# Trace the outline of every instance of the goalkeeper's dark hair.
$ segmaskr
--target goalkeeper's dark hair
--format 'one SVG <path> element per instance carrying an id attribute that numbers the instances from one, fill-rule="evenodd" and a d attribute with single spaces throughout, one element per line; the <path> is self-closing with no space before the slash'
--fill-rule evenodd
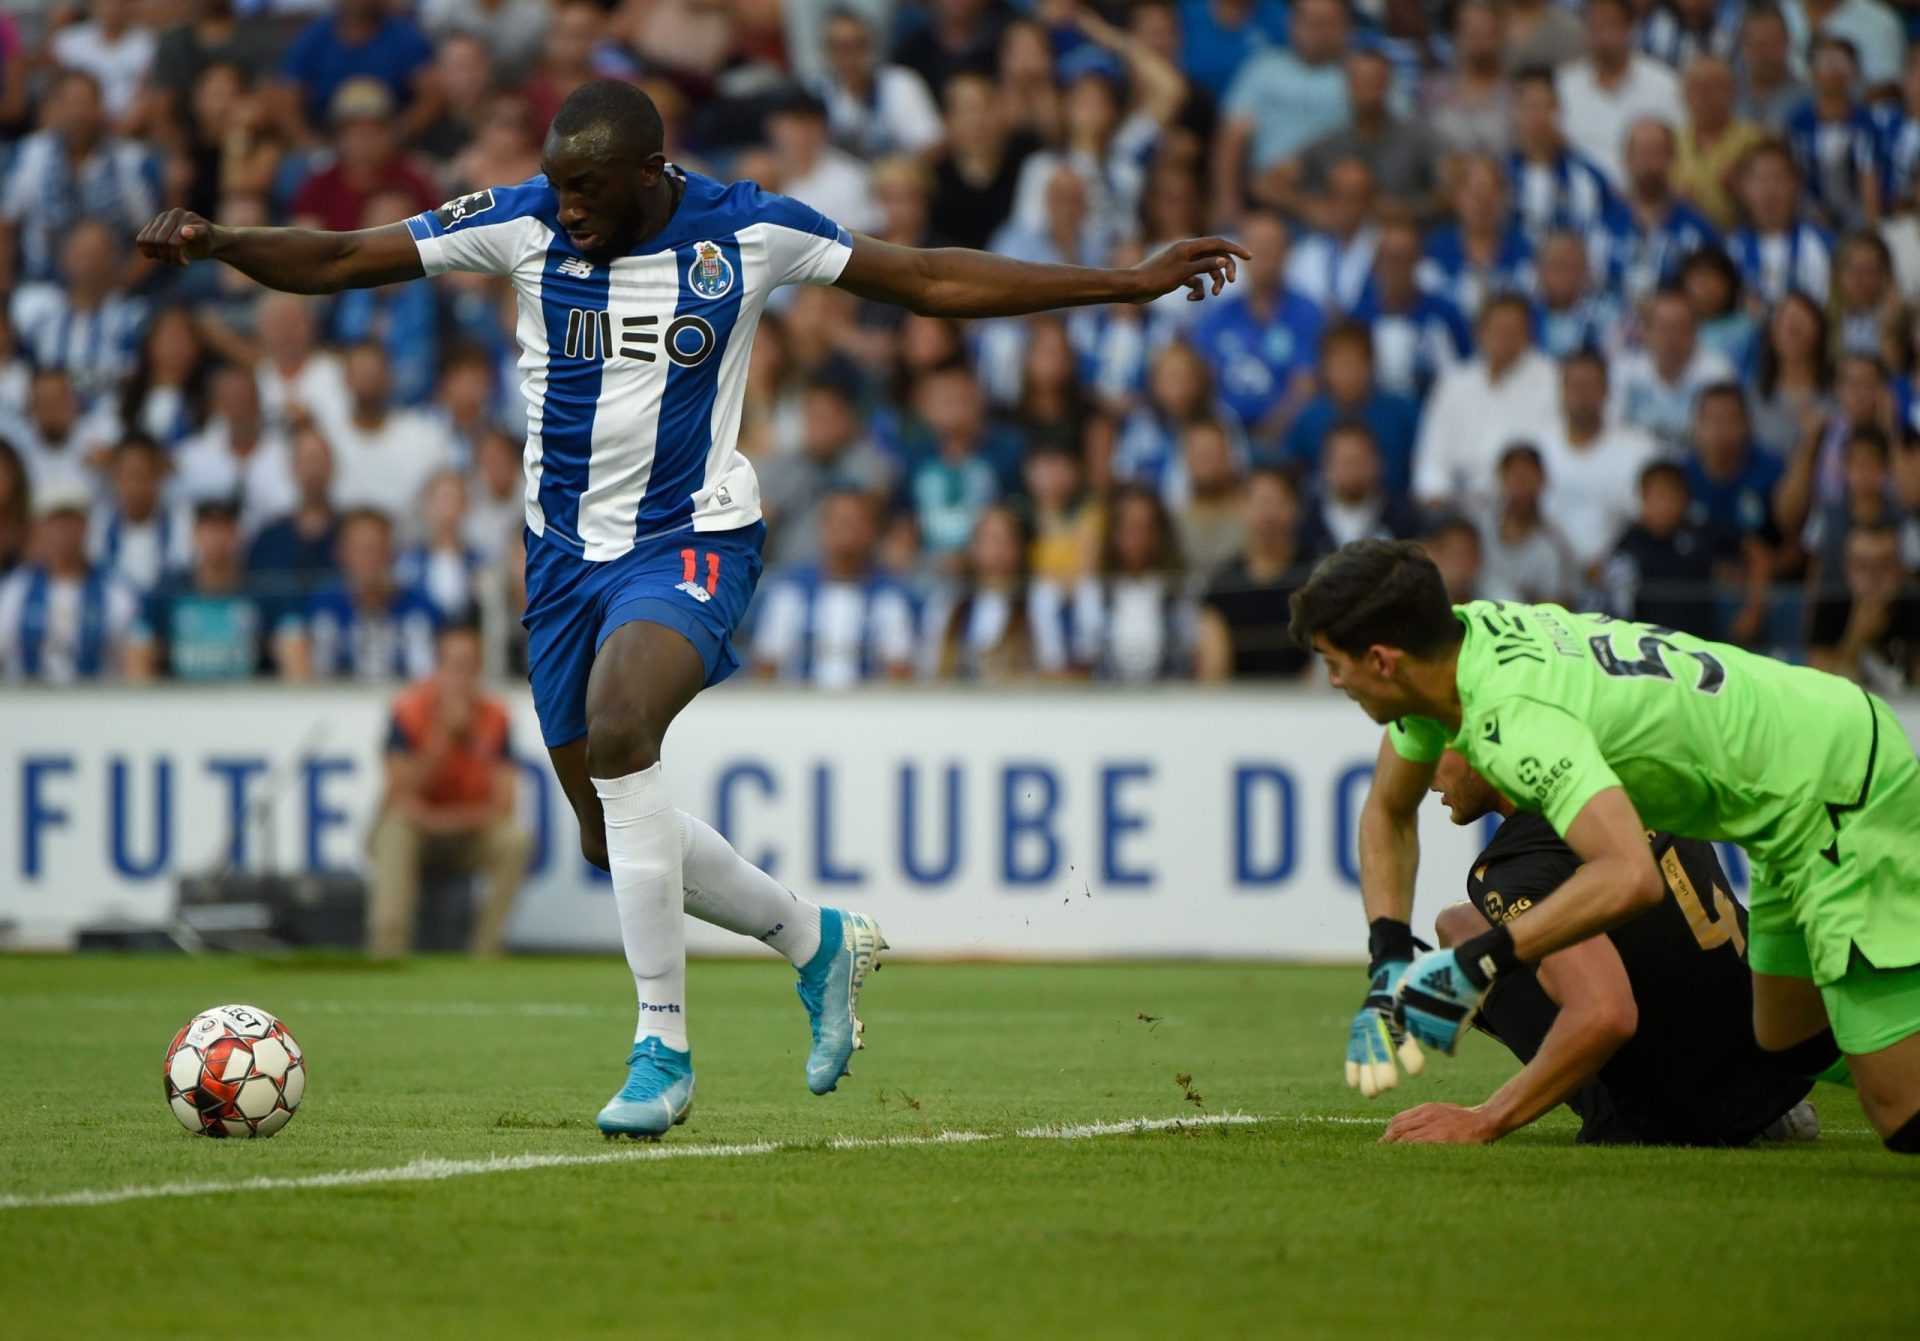
<path id="1" fill-rule="evenodd" d="M 1300 647 L 1311 649 L 1316 636 L 1323 636 L 1340 651 L 1356 656 L 1375 644 L 1399 647 L 1423 659 L 1440 655 L 1459 643 L 1463 635 L 1438 568 L 1420 545 L 1412 542 L 1371 539 L 1346 544 L 1318 565 L 1304 587 L 1292 596 L 1290 632 Z"/>
<path id="2" fill-rule="evenodd" d="M 664 126 L 654 101 L 639 88 L 618 80 L 600 79 L 583 84 L 565 99 L 553 118 L 548 134 L 550 139 L 566 139 L 583 136 L 604 140 L 609 150 L 619 157 L 637 162 L 664 150 Z"/>

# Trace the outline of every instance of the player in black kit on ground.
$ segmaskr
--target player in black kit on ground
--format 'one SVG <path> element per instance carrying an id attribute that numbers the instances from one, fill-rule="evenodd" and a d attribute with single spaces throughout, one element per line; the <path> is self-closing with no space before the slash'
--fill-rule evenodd
<path id="1" fill-rule="evenodd" d="M 1729 892 L 1729 883 L 1711 844 L 1660 833 L 1650 839 L 1669 896 L 1650 911 L 1612 932 L 1550 955 L 1536 968 L 1500 977 L 1474 1021 L 1527 1065 L 1475 1109 L 1430 1102 L 1395 1116 L 1384 1140 L 1431 1143 L 1493 1142 L 1566 1102 L 1582 1119 L 1579 1142 L 1741 1146 L 1758 1138 L 1813 1139 L 1818 1121 L 1804 1100 L 1813 1082 L 1787 1071 L 1753 1039 L 1751 976 L 1745 960 L 1746 914 Z M 1469 900 L 1443 909 L 1435 928 L 1446 946 L 1523 915 L 1571 876 L 1580 860 L 1541 815 L 1517 810 L 1456 752 L 1448 750 L 1432 781 L 1456 824 L 1470 824 L 1493 812 L 1506 818 L 1468 874 Z"/>

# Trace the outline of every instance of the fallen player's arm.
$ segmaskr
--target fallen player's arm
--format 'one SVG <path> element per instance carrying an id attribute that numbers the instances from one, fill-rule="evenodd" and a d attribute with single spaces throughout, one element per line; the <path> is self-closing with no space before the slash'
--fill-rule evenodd
<path id="1" fill-rule="evenodd" d="M 1146 302 L 1185 286 L 1190 302 L 1221 292 L 1237 273 L 1236 261 L 1250 256 L 1240 245 L 1214 237 L 1177 242 L 1130 268 L 1112 269 L 1029 262 L 963 248 L 918 249 L 889 243 L 865 234 L 855 234 L 851 255 L 836 285 L 869 300 L 900 306 L 922 315 L 965 318 L 1014 316 L 1071 306 Z"/>
<path id="2" fill-rule="evenodd" d="M 1358 829 L 1359 866 L 1364 910 L 1370 923 L 1386 917 L 1403 923 L 1410 922 L 1419 857 L 1418 814 L 1437 765 L 1405 758 L 1394 748 L 1390 736 L 1383 735 L 1373 776 L 1361 813 Z"/>
<path id="3" fill-rule="evenodd" d="M 229 227 L 217 225 L 190 211 L 173 208 L 157 216 L 142 229 L 136 240 L 140 254 L 164 263 L 185 266 L 198 259 L 218 259 L 268 287 L 286 292 L 312 294 L 376 287 L 422 277 L 425 272 L 417 246 L 404 223 L 348 232 L 272 227 Z"/>
<path id="4" fill-rule="evenodd" d="M 1509 925 L 1514 956 L 1523 961 L 1538 962 L 1549 954 L 1619 926 L 1659 903 L 1666 892 L 1647 839 L 1647 832 L 1624 789 L 1616 785 L 1596 793 L 1581 808 L 1563 835 L 1583 864 L 1549 899 Z"/>
<path id="5" fill-rule="evenodd" d="M 1601 935 L 1550 955 L 1538 965 L 1538 983 L 1560 1010 L 1534 1057 L 1487 1100 L 1473 1109 L 1446 1104 L 1424 1104 L 1395 1116 L 1382 1139 L 1388 1142 L 1423 1143 L 1488 1143 L 1524 1127 L 1574 1096 L 1636 1032 L 1638 1021 L 1637 1007 L 1623 963 L 1611 940 Z"/>

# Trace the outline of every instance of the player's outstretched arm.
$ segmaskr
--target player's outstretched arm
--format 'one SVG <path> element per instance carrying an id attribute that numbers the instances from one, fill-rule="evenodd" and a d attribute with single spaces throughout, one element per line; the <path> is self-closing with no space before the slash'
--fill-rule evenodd
<path id="1" fill-rule="evenodd" d="M 1028 262 L 984 252 L 957 248 L 920 249 L 901 246 L 856 233 L 851 256 L 836 284 L 862 297 L 907 308 L 922 315 L 971 318 L 1021 315 L 1070 306 L 1146 302 L 1185 287 L 1190 302 L 1221 293 L 1237 276 L 1237 261 L 1251 256 L 1241 245 L 1215 237 L 1176 242 L 1131 268 L 1109 269 Z"/>
<path id="2" fill-rule="evenodd" d="M 188 210 L 171 209 L 153 218 L 135 239 L 142 255 L 181 267 L 202 259 L 218 259 L 268 287 L 287 292 L 313 294 L 380 286 L 421 277 L 425 273 L 417 247 L 404 223 L 345 233 L 290 228 L 220 226 Z"/>
<path id="3" fill-rule="evenodd" d="M 1393 1009 L 1395 989 L 1415 956 L 1410 921 L 1418 859 L 1417 810 L 1435 770 L 1435 764 L 1405 759 L 1384 736 L 1359 828 L 1360 868 L 1364 908 L 1369 919 L 1369 991 L 1350 1028 L 1345 1070 L 1348 1084 L 1370 1098 L 1398 1084 L 1396 1063 L 1410 1074 L 1419 1074 L 1425 1062 L 1416 1043 L 1407 1036 Z"/>

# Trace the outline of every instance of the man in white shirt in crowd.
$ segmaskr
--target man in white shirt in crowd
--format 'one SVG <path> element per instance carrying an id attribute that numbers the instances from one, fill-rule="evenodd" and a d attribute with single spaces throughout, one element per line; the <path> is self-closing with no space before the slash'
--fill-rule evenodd
<path id="1" fill-rule="evenodd" d="M 239 500 L 242 533 L 250 537 L 269 521 L 294 511 L 299 501 L 293 476 L 291 447 L 286 432 L 267 422 L 257 381 L 249 371 L 228 366 L 214 372 L 209 389 L 210 419 L 203 429 L 182 443 L 176 455 L 173 489 L 179 497 L 195 503 L 209 498 Z"/>
<path id="2" fill-rule="evenodd" d="M 29 380 L 25 416 L 5 424 L 3 435 L 18 450 L 36 494 L 57 477 L 78 480 L 88 491 L 97 487 L 97 471 L 106 453 L 119 436 L 117 418 L 106 404 L 84 414 L 67 370 L 59 367 L 35 368 Z"/>
<path id="3" fill-rule="evenodd" d="M 36 366 L 66 368 L 83 403 L 93 406 L 115 393 L 133 367 L 148 317 L 147 303 L 117 288 L 123 266 L 120 237 L 105 223 L 90 219 L 75 224 L 60 245 L 60 279 L 24 284 L 11 297 L 10 316 L 20 342 Z"/>
<path id="4" fill-rule="evenodd" d="M 876 508 L 869 494 L 848 490 L 831 494 L 820 511 L 820 563 L 802 565 L 776 577 L 761 599 L 753 655 L 760 676 L 842 690 L 869 679 L 911 679 L 916 643 L 914 613 L 907 594 L 896 582 L 875 570 L 872 557 L 877 534 Z"/>
<path id="5" fill-rule="evenodd" d="M 319 347 L 316 319 L 310 297 L 268 290 L 258 301 L 258 341 L 261 354 L 255 370 L 268 420 L 280 431 L 289 431 L 299 418 L 311 418 L 330 430 L 348 398 L 341 359 Z"/>
<path id="6" fill-rule="evenodd" d="M 169 574 L 186 566 L 192 556 L 192 515 L 188 508 L 163 498 L 162 482 L 167 468 L 166 454 L 152 438 L 135 432 L 115 444 L 108 464 L 109 496 L 92 509 L 88 540 L 88 558 L 93 567 L 145 597 Z"/>
<path id="7" fill-rule="evenodd" d="M 1531 306 L 1522 295 L 1507 293 L 1494 296 L 1482 308 L 1478 325 L 1478 356 L 1445 372 L 1436 382 L 1425 409 L 1415 450 L 1414 495 L 1423 505 L 1479 511 L 1491 504 L 1496 492 L 1495 468 L 1500 454 L 1514 439 L 1531 436 L 1558 417 L 1559 387 L 1553 363 L 1533 346 Z"/>
<path id="8" fill-rule="evenodd" d="M 1538 444 L 1546 477 L 1543 512 L 1567 540 L 1584 579 L 1590 579 L 1612 552 L 1619 536 L 1639 515 L 1639 474 L 1658 452 L 1653 440 L 1639 428 L 1607 425 L 1608 367 L 1603 355 L 1584 350 L 1565 359 L 1561 371 L 1561 410 L 1557 430 L 1539 435 Z"/>
<path id="9" fill-rule="evenodd" d="M 473 466 L 468 475 L 468 505 L 463 527 L 464 543 L 489 567 L 502 559 L 525 526 L 525 479 L 522 467 L 523 443 L 497 426 L 481 433 L 475 446 Z"/>
<path id="10" fill-rule="evenodd" d="M 387 515 L 397 535 L 408 541 L 423 533 L 417 510 L 423 485 L 437 472 L 454 464 L 451 442 L 444 425 L 425 412 L 393 407 L 392 381 L 385 347 L 371 341 L 350 346 L 345 357 L 348 410 L 332 422 L 327 436 L 333 449 L 335 471 L 334 502 L 343 512 L 368 507 Z"/>
<path id="11" fill-rule="evenodd" d="M 63 476 L 36 494 L 36 521 L 31 552 L 37 557 L 0 580 L 0 680 L 63 684 L 119 674 L 128 632 L 138 613 L 138 600 L 130 589 L 89 565 L 86 549 L 90 497 L 80 480 Z"/>
<path id="12" fill-rule="evenodd" d="M 1562 108 L 1562 126 L 1570 143 L 1602 168 L 1616 188 L 1625 185 L 1624 138 L 1630 124 L 1647 117 L 1678 128 L 1685 119 L 1678 75 L 1654 58 L 1633 50 L 1634 18 L 1627 0 L 1590 0 L 1585 8 L 1588 55 L 1561 68 L 1556 80 Z"/>
<path id="13" fill-rule="evenodd" d="M 941 140 L 945 131 L 937 104 L 919 72 L 879 60 L 872 23 L 851 8 L 834 7 L 827 18 L 822 39 L 827 68 L 808 84 L 825 105 L 833 140 L 847 150 L 870 160 L 894 154 L 920 154 Z"/>
<path id="14" fill-rule="evenodd" d="M 48 41 L 48 50 L 56 66 L 89 72 L 99 83 L 105 109 L 115 123 L 124 125 L 134 110 L 141 89 L 157 52 L 157 37 L 151 28 L 135 22 L 135 0 L 90 0 L 87 20 L 63 27 Z"/>
<path id="15" fill-rule="evenodd" d="M 1898 84 L 1904 67 L 1907 49 L 1906 35 L 1900 15 L 1891 7 L 1876 0 L 1788 0 L 1781 8 L 1790 36 L 1796 72 L 1804 77 L 1811 40 L 1818 34 L 1848 41 L 1857 53 L 1862 84 L 1868 89 Z"/>
<path id="16" fill-rule="evenodd" d="M 781 192 L 805 204 L 854 231 L 876 231 L 882 226 L 882 216 L 872 190 L 870 169 L 865 162 L 829 144 L 827 110 L 818 98 L 804 91 L 794 91 L 773 108 L 766 120 L 767 135 L 779 170 Z"/>
<path id="17" fill-rule="evenodd" d="M 1737 378 L 1732 365 L 1722 353 L 1699 344 L 1693 307 L 1683 292 L 1675 287 L 1659 290 L 1650 301 L 1645 318 L 1642 347 L 1622 357 L 1615 368 L 1610 419 L 1617 423 L 1645 431 L 1667 455 L 1682 453 L 1693 421 L 1694 404 L 1702 387 Z"/>

